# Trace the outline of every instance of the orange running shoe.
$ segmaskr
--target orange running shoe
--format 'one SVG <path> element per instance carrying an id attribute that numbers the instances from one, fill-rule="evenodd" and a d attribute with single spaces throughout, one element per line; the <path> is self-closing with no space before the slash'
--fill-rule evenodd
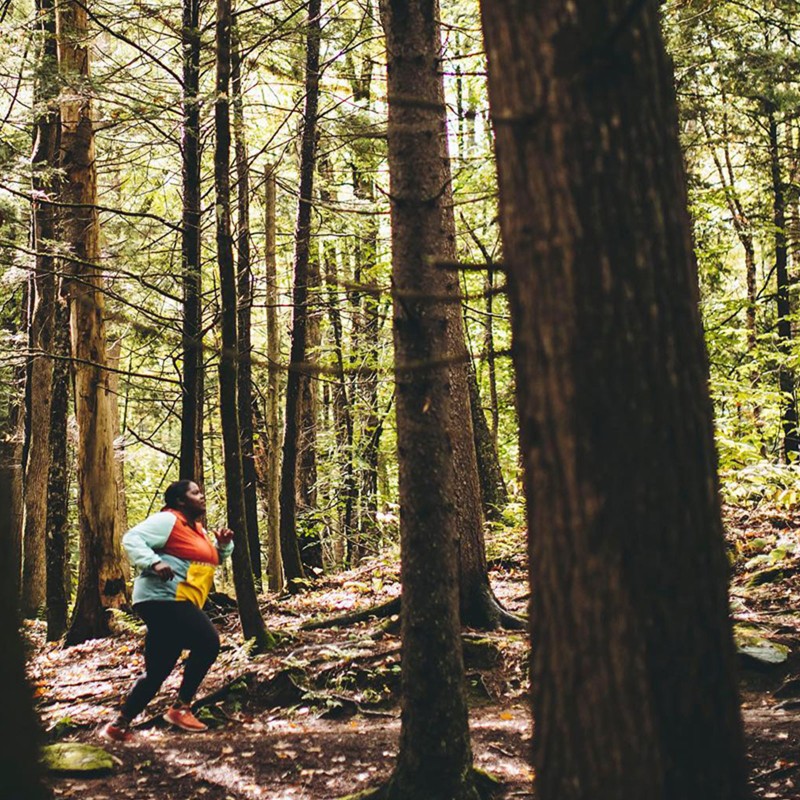
<path id="1" fill-rule="evenodd" d="M 172 707 L 163 715 L 163 719 L 172 725 L 189 732 L 202 732 L 207 730 L 209 727 L 196 718 L 188 706 L 182 706 L 180 707 Z"/>
<path id="2" fill-rule="evenodd" d="M 116 725 L 113 723 L 106 723 L 100 730 L 100 736 L 111 741 L 122 743 L 129 743 L 135 739 L 135 736 L 128 728 Z"/>

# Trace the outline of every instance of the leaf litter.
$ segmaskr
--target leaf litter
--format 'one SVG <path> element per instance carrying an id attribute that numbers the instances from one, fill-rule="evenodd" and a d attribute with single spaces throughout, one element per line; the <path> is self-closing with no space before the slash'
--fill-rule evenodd
<path id="1" fill-rule="evenodd" d="M 306 592 L 294 598 L 262 597 L 262 608 L 268 627 L 285 635 L 278 649 L 254 658 L 242 643 L 237 615 L 227 607 L 212 610 L 223 640 L 222 653 L 201 687 L 200 713 L 211 729 L 200 736 L 169 730 L 160 718 L 177 690 L 181 670 L 176 668 L 137 726 L 135 745 L 104 745 L 118 759 L 113 772 L 95 780 L 53 775 L 49 778 L 55 797 L 97 800 L 118 796 L 141 800 L 197 797 L 206 800 L 332 800 L 386 780 L 393 767 L 399 735 L 399 639 L 375 620 L 340 628 L 300 630 L 304 622 L 376 606 L 399 594 L 396 572 L 377 562 L 340 575 L 322 577 Z M 795 800 L 800 794 L 800 578 L 800 513 L 780 509 L 727 507 L 724 514 L 728 549 L 732 566 L 731 607 L 739 650 L 739 675 L 751 789 L 756 798 Z M 66 649 L 45 642 L 42 622 L 26 623 L 30 676 L 47 741 L 98 743 L 97 728 L 114 715 L 120 701 L 142 668 L 142 627 L 120 615 L 115 636 Z M 533 798 L 529 760 L 531 728 L 527 697 L 527 639 L 517 632 L 480 634 L 498 647 L 499 660 L 468 670 L 471 702 L 470 719 L 476 764 L 504 781 L 498 798 Z M 509 610 L 524 613 L 528 589 L 523 559 L 501 559 L 491 572 L 493 588 Z"/>
<path id="2" fill-rule="evenodd" d="M 120 746 L 98 739 L 98 729 L 115 715 L 121 700 L 143 668 L 142 649 L 144 630 L 134 616 L 114 615 L 115 636 L 65 649 L 44 641 L 45 627 L 41 622 L 25 623 L 29 649 L 29 677 L 35 688 L 37 709 L 48 741 L 99 744 L 118 758 L 113 772 L 96 779 L 52 774 L 49 778 L 55 797 L 100 800 L 113 795 L 142 800 L 177 800 L 195 796 L 204 800 L 332 800 L 380 783 L 392 773 L 399 736 L 400 639 L 377 619 L 344 627 L 301 631 L 304 622 L 380 605 L 400 593 L 395 569 L 377 561 L 339 575 L 322 577 L 307 591 L 295 597 L 263 596 L 261 605 L 268 628 L 283 635 L 278 649 L 254 657 L 242 642 L 237 613 L 223 602 L 209 611 L 221 634 L 222 650 L 197 696 L 196 712 L 210 729 L 199 736 L 169 729 L 161 718 L 177 691 L 182 671 L 179 664 L 135 726 L 136 742 Z M 480 634 L 497 648 L 496 664 L 469 667 L 473 747 L 476 765 L 505 781 L 499 797 L 522 798 L 530 796 L 530 724 L 526 698 L 528 641 L 522 633 Z M 500 598 L 512 611 L 525 612 L 526 577 L 521 564 L 493 569 L 491 579 Z"/>

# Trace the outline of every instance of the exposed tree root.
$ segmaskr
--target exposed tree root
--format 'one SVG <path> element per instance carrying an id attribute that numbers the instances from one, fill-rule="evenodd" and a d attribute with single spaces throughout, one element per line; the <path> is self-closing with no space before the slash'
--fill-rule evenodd
<path id="1" fill-rule="evenodd" d="M 339 800 L 420 800 L 421 796 L 417 790 L 405 791 L 393 775 L 387 783 L 355 794 L 340 798 Z M 455 800 L 490 800 L 503 785 L 497 778 L 482 770 L 473 767 L 471 776 L 473 786 L 464 786 L 464 792 Z"/>
<path id="2" fill-rule="evenodd" d="M 522 616 L 511 613 L 502 606 L 487 582 L 476 590 L 466 602 L 462 597 L 461 619 L 462 626 L 486 631 L 500 628 L 508 630 L 524 630 L 527 626 L 527 620 Z"/>
<path id="3" fill-rule="evenodd" d="M 510 630 L 525 630 L 528 622 L 525 617 L 514 614 L 503 607 L 490 589 L 479 593 L 478 597 L 471 603 L 469 609 L 462 609 L 462 625 L 480 630 L 495 630 L 499 628 Z M 372 618 L 379 619 L 401 614 L 401 595 L 387 602 L 362 611 L 354 612 L 327 619 L 311 621 L 302 625 L 300 630 L 316 630 L 353 625 Z"/>
<path id="4" fill-rule="evenodd" d="M 349 613 L 325 620 L 314 620 L 302 625 L 300 630 L 315 630 L 336 627 L 343 627 L 365 621 L 372 617 L 380 619 L 400 613 L 401 607 L 401 598 L 399 596 L 387 602 L 363 611 Z"/>

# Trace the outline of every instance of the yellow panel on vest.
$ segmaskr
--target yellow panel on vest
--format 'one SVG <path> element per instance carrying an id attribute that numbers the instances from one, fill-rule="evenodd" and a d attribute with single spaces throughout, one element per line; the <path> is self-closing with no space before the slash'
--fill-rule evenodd
<path id="1" fill-rule="evenodd" d="M 186 580 L 179 583 L 176 590 L 176 600 L 187 600 L 202 609 L 212 585 L 215 569 L 215 565 L 199 563 L 191 563 L 188 570 Z"/>

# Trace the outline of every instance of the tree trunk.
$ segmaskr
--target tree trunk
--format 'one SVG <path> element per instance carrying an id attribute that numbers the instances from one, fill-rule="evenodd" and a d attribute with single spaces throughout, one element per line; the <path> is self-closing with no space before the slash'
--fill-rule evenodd
<path id="1" fill-rule="evenodd" d="M 108 608 L 127 605 L 126 583 L 122 567 L 121 533 L 117 524 L 117 492 L 114 459 L 112 407 L 107 366 L 104 298 L 102 292 L 103 277 L 99 265 L 99 229 L 92 106 L 89 84 L 89 65 L 87 9 L 73 0 L 66 0 L 57 7 L 58 44 L 60 73 L 65 83 L 61 99 L 61 165 L 63 172 L 63 239 L 72 249 L 65 259 L 71 278 L 67 284 L 70 297 L 72 349 L 74 358 L 75 405 L 78 430 L 77 472 L 79 489 L 80 547 L 80 566 L 77 596 L 66 644 L 76 644 L 90 638 L 100 638 L 110 634 Z"/>
<path id="2" fill-rule="evenodd" d="M 317 486 L 317 434 L 319 405 L 317 377 L 306 372 L 300 375 L 299 419 L 296 492 L 297 524 L 303 565 L 307 569 L 321 569 L 323 565 L 321 540 L 318 527 L 317 509 L 319 504 Z M 306 338 L 307 361 L 313 364 L 313 357 L 318 355 L 320 341 L 319 304 L 319 264 L 316 255 L 309 262 L 309 290 L 310 300 L 307 313 Z"/>
<path id="3" fill-rule="evenodd" d="M 362 554 L 360 544 L 356 539 L 354 527 L 354 519 L 356 496 L 356 487 L 353 463 L 354 459 L 354 432 L 344 355 L 343 329 L 337 294 L 339 282 L 336 260 L 336 253 L 331 248 L 325 247 L 325 277 L 328 288 L 328 313 L 334 341 L 334 349 L 338 374 L 333 389 L 333 406 L 341 484 L 334 489 L 335 496 L 331 502 L 341 508 L 341 524 L 340 533 L 344 546 L 341 550 L 346 566 L 353 566 L 358 563 Z"/>
<path id="4" fill-rule="evenodd" d="M 62 289 L 55 311 L 51 413 L 49 427 L 51 458 L 48 474 L 46 528 L 46 553 L 47 641 L 56 641 L 64 635 L 68 621 L 69 591 L 68 571 L 69 565 L 69 506 L 68 461 L 68 415 L 70 380 L 69 302 Z"/>
<path id="5" fill-rule="evenodd" d="M 727 203 L 736 232 L 744 251 L 747 299 L 746 318 L 747 343 L 753 363 L 750 380 L 754 389 L 758 386 L 760 378 L 757 362 L 756 346 L 757 342 L 756 314 L 758 297 L 756 283 L 756 267 L 754 241 L 749 215 L 745 211 L 744 204 L 736 184 L 736 176 L 730 151 L 730 135 L 727 112 L 724 110 L 722 118 L 722 159 L 717 153 L 715 142 L 705 117 L 702 113 L 700 117 L 718 174 L 725 193 Z M 755 403 L 752 409 L 753 420 L 757 430 L 761 429 L 759 405 Z M 724 108 L 728 105 L 727 92 L 721 75 L 720 96 Z M 713 55 L 717 57 L 712 35 L 709 30 L 708 43 Z"/>
<path id="6" fill-rule="evenodd" d="M 486 562 L 481 493 L 470 405 L 467 367 L 469 356 L 466 346 L 457 274 L 452 273 L 454 297 L 446 304 L 446 312 L 450 320 L 442 335 L 446 336 L 450 363 L 449 378 L 454 406 L 454 418 L 461 421 L 452 431 L 453 457 L 455 465 L 455 512 L 458 517 L 458 550 L 462 625 L 479 628 L 496 628 L 499 624 L 518 628 L 522 622 L 502 608 L 490 589 Z M 442 191 L 442 202 L 438 217 L 441 242 L 437 247 L 441 262 L 451 264 L 457 260 L 455 219 L 453 211 L 451 174 L 447 143 L 444 87 L 441 74 L 438 70 L 434 76 L 437 93 L 435 98 L 421 98 L 415 93 L 400 95 L 397 102 L 410 106 L 410 112 L 419 102 L 431 102 L 439 115 L 439 135 L 435 142 L 427 143 L 432 148 L 436 144 L 442 179 L 437 191 Z M 413 5 L 421 13 L 431 5 L 428 2 Z M 412 112 L 411 124 L 417 124 Z"/>
<path id="7" fill-rule="evenodd" d="M 520 447 L 525 460 L 530 540 L 534 762 L 537 796 L 543 800 L 696 800 L 745 798 L 742 731 L 738 708 L 706 360 L 672 77 L 660 35 L 657 3 L 631 5 L 627 0 L 574 0 L 568 14 L 558 1 L 495 0 L 482 5 L 499 173 L 501 223 L 511 305 L 520 418 Z"/>
<path id="8" fill-rule="evenodd" d="M 781 361 L 779 365 L 779 386 L 781 395 L 783 431 L 784 435 L 783 450 L 787 463 L 796 457 L 800 449 L 800 437 L 795 389 L 794 372 L 790 363 L 792 356 L 791 306 L 788 270 L 785 203 L 785 194 L 781 170 L 777 122 L 773 110 L 768 115 L 769 149 L 773 197 L 773 211 L 778 332 Z"/>
<path id="9" fill-rule="evenodd" d="M 232 52 L 232 76 L 235 153 L 237 184 L 237 271 L 238 305 L 238 405 L 242 452 L 245 509 L 252 567 L 256 588 L 261 592 L 262 582 L 261 544 L 258 521 L 257 480 L 254 455 L 251 324 L 253 300 L 253 281 L 250 250 L 249 197 L 250 185 L 241 78 L 241 60 L 239 52 L 238 35 L 234 26 L 234 36 Z"/>
<path id="10" fill-rule="evenodd" d="M 24 389 L 26 368 L 23 364 L 12 370 L 13 382 L 19 390 L 10 396 L 7 414 L 7 430 L 0 429 L 0 439 L 9 443 L 6 458 L 13 467 L 10 473 L 10 502 L 8 514 L 9 524 L 9 536 L 7 543 L 9 558 L 8 573 L 13 586 L 14 596 L 18 601 L 21 591 L 24 515 L 23 465 L 24 460 L 25 416 Z M 27 326 L 27 303 L 22 303 L 19 331 L 25 330 Z"/>
<path id="11" fill-rule="evenodd" d="M 200 107 L 199 90 L 201 38 L 200 25 L 200 0 L 183 0 L 182 39 L 183 74 L 183 117 L 182 148 L 183 212 L 181 236 L 183 306 L 183 356 L 180 477 L 203 483 L 203 405 L 204 383 L 202 316 L 201 221 Z"/>
<path id="12" fill-rule="evenodd" d="M 309 0 L 304 124 L 301 144 L 300 193 L 297 221 L 293 302 L 292 336 L 289 373 L 287 378 L 285 422 L 280 497 L 280 524 L 281 548 L 284 570 L 290 591 L 297 592 L 305 575 L 298 545 L 296 491 L 301 405 L 302 370 L 306 357 L 309 269 L 309 260 L 311 237 L 311 217 L 316 149 L 316 131 L 319 94 L 319 61 L 321 0 Z"/>
<path id="13" fill-rule="evenodd" d="M 353 303 L 356 307 L 353 337 L 353 350 L 359 357 L 359 369 L 353 386 L 359 390 L 358 405 L 364 409 L 361 419 L 358 441 L 358 492 L 359 504 L 356 537 L 362 548 L 368 545 L 379 546 L 377 520 L 379 448 L 383 421 L 379 411 L 379 389 L 378 368 L 380 355 L 381 305 L 381 291 L 376 282 L 378 236 L 378 220 L 370 217 L 366 221 L 363 239 L 358 241 L 356 253 L 355 283 L 370 287 L 353 294 Z M 374 201 L 374 186 L 371 180 L 364 183 L 366 187 L 365 198 Z"/>
<path id="14" fill-rule="evenodd" d="M 117 511 L 118 527 L 122 532 L 127 531 L 129 527 L 128 520 L 124 462 L 125 458 L 125 451 L 120 434 L 119 383 L 119 371 L 122 340 L 118 339 L 111 344 L 108 353 L 108 360 L 111 371 L 109 377 L 109 389 L 111 394 L 115 470 L 117 489 Z M 123 557 L 126 563 L 126 570 L 130 571 L 126 555 L 123 550 Z"/>
<path id="15" fill-rule="evenodd" d="M 297 483 L 297 503 L 299 535 L 301 547 L 301 557 L 304 567 L 313 571 L 323 568 L 322 548 L 317 510 L 318 506 L 317 435 L 319 411 L 319 383 L 316 375 L 306 372 L 300 374 L 300 393 Z M 309 230 L 308 247 L 309 251 L 308 264 L 305 361 L 313 363 L 318 359 L 321 340 L 321 273 L 319 259 L 319 247 L 314 243 Z M 322 203 L 330 202 L 330 193 L 324 189 L 319 193 Z M 312 158 L 314 170 L 316 168 L 316 147 Z M 325 165 L 320 165 L 321 172 Z"/>
<path id="16" fill-rule="evenodd" d="M 497 386 L 496 352 L 494 336 L 494 295 L 495 291 L 494 278 L 495 271 L 490 264 L 487 271 L 486 280 L 486 326 L 484 344 L 485 361 L 488 373 L 490 410 L 491 416 L 491 435 L 493 444 L 496 452 L 497 447 L 499 423 L 499 406 Z"/>
<path id="17" fill-rule="evenodd" d="M 216 143 L 215 150 L 216 239 L 221 303 L 221 350 L 219 366 L 220 410 L 224 449 L 224 461 L 228 523 L 235 533 L 235 545 L 233 553 L 233 574 L 244 639 L 255 639 L 257 649 L 264 650 L 273 645 L 273 638 L 266 628 L 257 602 L 250 553 L 244 497 L 244 484 L 238 411 L 238 347 L 237 324 L 237 289 L 234 265 L 230 213 L 230 123 L 229 94 L 231 63 L 231 0 L 217 0 L 216 40 L 217 44 L 217 62 L 215 120 Z"/>
<path id="18" fill-rule="evenodd" d="M 56 238 L 56 207 L 50 201 L 58 190 L 56 177 L 58 164 L 60 131 L 58 110 L 57 53 L 54 10 L 52 0 L 38 0 L 37 9 L 41 39 L 35 86 L 35 107 L 42 109 L 35 120 L 32 166 L 32 193 L 34 197 L 32 212 L 32 245 L 36 254 L 32 286 L 33 292 L 29 337 L 30 361 L 28 371 L 26 430 L 27 450 L 24 494 L 25 502 L 24 555 L 20 608 L 23 617 L 34 618 L 44 602 L 46 578 L 45 531 L 48 469 L 50 461 L 49 430 L 53 364 L 51 354 L 53 337 L 56 283 L 56 260 L 51 249 Z"/>
<path id="19" fill-rule="evenodd" d="M 274 165 L 270 165 L 265 172 L 265 210 L 266 322 L 268 369 L 266 404 L 266 435 L 265 439 L 266 457 L 264 487 L 267 509 L 267 532 L 268 576 L 269 588 L 275 592 L 283 591 L 285 584 L 280 538 L 280 503 L 281 435 L 279 399 L 280 393 L 280 373 L 278 367 L 281 351 L 278 318 L 278 293 L 276 267 L 276 178 Z"/>
<path id="20" fill-rule="evenodd" d="M 475 369 L 470 359 L 468 366 L 468 380 L 471 416 L 474 434 L 483 509 L 488 519 L 501 519 L 503 510 L 508 503 L 508 494 L 502 473 L 495 444 L 484 413 Z"/>
<path id="21" fill-rule="evenodd" d="M 44 800 L 51 794 L 44 786 L 39 758 L 40 732 L 38 721 L 33 710 L 33 696 L 25 674 L 25 656 L 22 638 L 19 632 L 18 597 L 15 591 L 18 582 L 13 575 L 14 560 L 3 558 L 0 573 L 0 647 L 4 656 L 0 659 L 0 680 L 6 692 L 0 715 L 0 733 L 3 743 L 0 753 L 0 796 L 9 800 Z M 14 479 L 12 473 L 19 469 L 13 459 L 13 446 L 4 441 L 0 443 L 0 541 L 7 543 L 13 539 L 12 499 Z"/>
<path id="22" fill-rule="evenodd" d="M 386 36 L 389 113 L 388 132 L 392 226 L 392 278 L 394 290 L 394 342 L 395 346 L 403 608 L 402 717 L 400 751 L 386 796 L 399 799 L 460 800 L 479 796 L 474 785 L 459 624 L 458 541 L 462 519 L 458 507 L 462 499 L 458 453 L 460 435 L 465 427 L 471 442 L 465 382 L 456 380 L 459 374 L 465 377 L 464 364 L 450 365 L 464 351 L 457 274 L 437 268 L 435 261 L 452 261 L 454 248 L 449 164 L 446 152 L 445 112 L 439 63 L 441 50 L 436 0 L 381 0 L 381 15 Z"/>

